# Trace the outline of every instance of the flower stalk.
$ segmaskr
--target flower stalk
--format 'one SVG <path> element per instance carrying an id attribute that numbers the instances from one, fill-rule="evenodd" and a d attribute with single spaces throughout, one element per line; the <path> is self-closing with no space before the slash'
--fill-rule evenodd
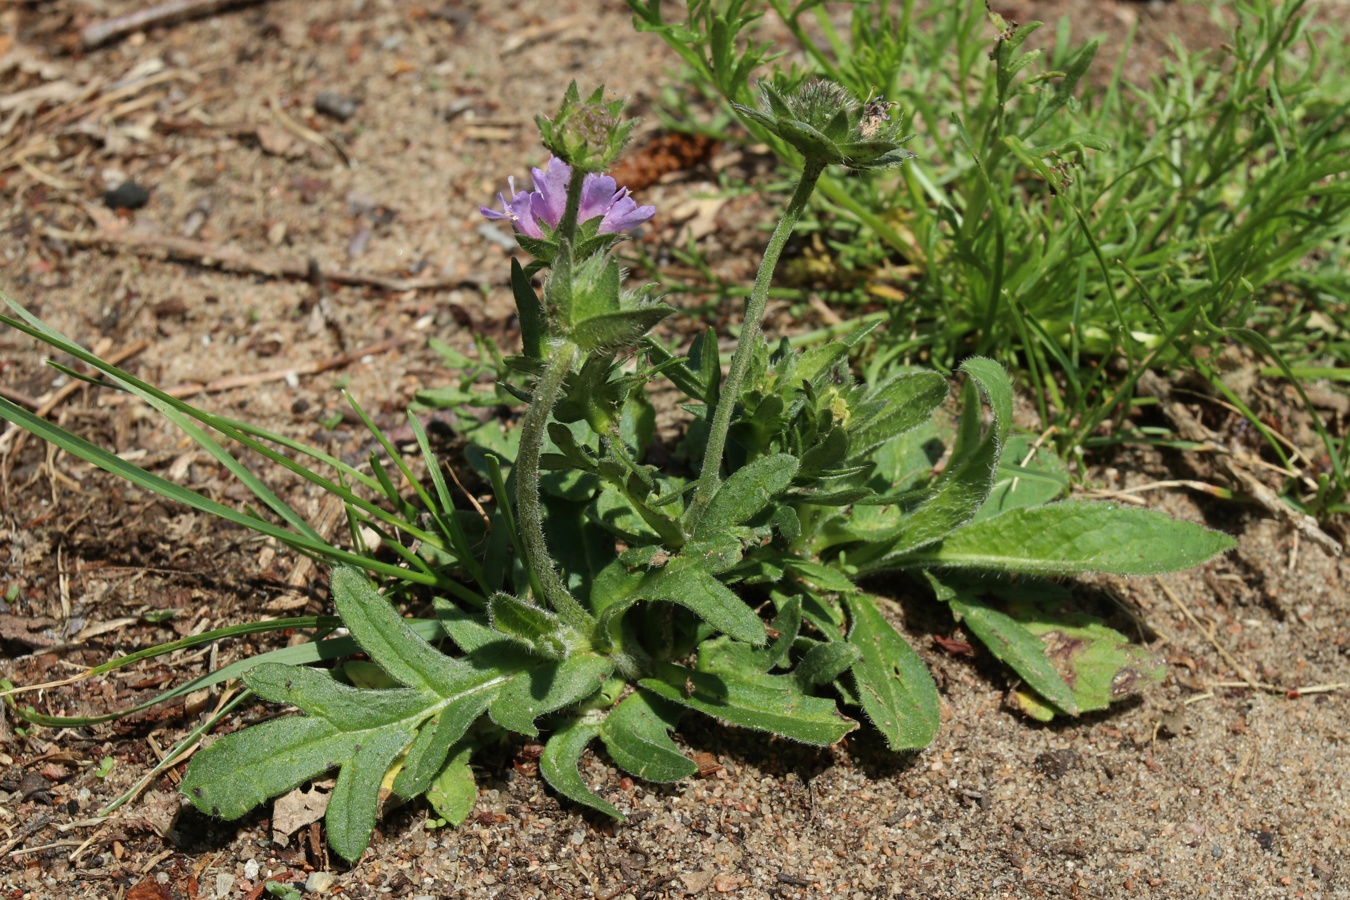
<path id="1" fill-rule="evenodd" d="M 735 407 L 756 345 L 761 338 L 761 325 L 766 309 L 771 282 L 779 258 L 826 165 L 824 161 L 808 161 L 793 194 L 768 243 L 752 290 L 747 301 L 741 333 L 715 411 L 705 447 L 704 459 L 693 501 L 686 517 L 686 530 L 691 530 L 721 482 L 721 468 L 727 437 Z"/>
<path id="2" fill-rule="evenodd" d="M 571 594 L 554 565 L 543 530 L 543 519 L 540 495 L 540 456 L 548 421 L 578 353 L 578 348 L 570 342 L 564 341 L 554 349 L 533 391 L 530 405 L 522 420 L 520 445 L 515 465 L 518 525 L 526 564 L 539 587 L 544 602 L 567 624 L 588 634 L 596 621 Z"/>

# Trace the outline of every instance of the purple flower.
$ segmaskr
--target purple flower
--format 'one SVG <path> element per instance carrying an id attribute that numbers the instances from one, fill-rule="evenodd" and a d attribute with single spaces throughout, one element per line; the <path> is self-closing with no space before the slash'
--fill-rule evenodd
<path id="1" fill-rule="evenodd" d="M 516 191 L 513 177 L 508 179 L 510 199 L 499 193 L 502 211 L 480 206 L 480 213 L 491 219 L 510 219 L 515 230 L 530 237 L 542 240 L 545 236 L 540 226 L 545 223 L 551 230 L 557 228 L 564 214 L 568 187 L 572 173 L 571 166 L 552 156 L 543 169 L 532 168 L 534 191 Z M 578 216 L 578 224 L 601 217 L 598 233 L 605 234 L 629 230 L 649 220 L 656 213 L 653 206 L 639 206 L 631 197 L 627 188 L 619 188 L 611 176 L 591 173 L 585 176 Z"/>

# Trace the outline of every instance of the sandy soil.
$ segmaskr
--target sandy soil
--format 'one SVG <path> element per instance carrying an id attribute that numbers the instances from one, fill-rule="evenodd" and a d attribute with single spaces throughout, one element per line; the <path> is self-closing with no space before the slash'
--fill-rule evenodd
<path id="1" fill-rule="evenodd" d="M 1248 507 L 1157 490 L 1148 503 L 1238 535 L 1239 550 L 1197 571 L 1153 581 L 1098 580 L 1092 591 L 1136 612 L 1169 668 L 1167 683 L 1111 712 L 1049 727 L 1028 722 L 1006 704 L 1007 674 L 985 657 L 949 656 L 932 638 L 962 635 L 948 617 L 894 584 L 894 615 L 940 681 L 944 727 L 930 749 L 897 758 L 865 730 L 822 752 L 691 718 L 678 737 L 710 772 L 670 789 L 627 780 L 599 754 L 584 774 L 630 817 L 619 827 L 557 802 L 517 744 L 482 759 L 476 813 L 457 831 L 431 829 L 422 803 L 388 811 L 367 856 L 352 868 L 326 855 L 318 825 L 276 843 L 268 810 L 233 824 L 179 810 L 173 770 L 112 821 L 93 818 L 190 727 L 202 710 L 179 703 L 117 723 L 65 730 L 0 728 L 0 887 L 5 898 L 256 899 L 268 878 L 299 885 L 314 872 L 333 874 L 332 894 L 349 897 L 1141 897 L 1350 897 L 1350 702 L 1345 691 L 1300 693 L 1299 688 L 1350 682 L 1350 567 Z M 531 119 L 553 108 L 568 80 L 609 84 L 650 120 L 675 61 L 655 38 L 632 34 L 622 2 L 270 1 L 81 51 L 77 28 L 139 8 L 132 0 L 56 0 L 0 7 L 0 287 L 63 331 L 161 385 L 201 386 L 196 403 L 347 453 L 361 444 L 339 392 L 348 389 L 389 426 L 416 390 L 452 381 L 425 340 L 434 336 L 466 351 L 477 331 L 512 339 L 502 234 L 484 230 L 476 208 L 543 157 Z M 18 586 L 0 617 L 0 673 L 20 684 L 60 678 L 119 653 L 252 617 L 328 611 L 321 575 L 265 542 L 174 507 L 32 442 L 9 440 L 0 490 L 0 592 Z M 138 405 L 80 388 L 59 398 L 51 419 L 227 503 L 243 499 L 215 464 Z M 1119 37 L 1138 20 L 1130 76 L 1147 77 L 1172 34 L 1200 46 L 1217 39 L 1207 11 L 1189 4 L 1019 2 L 1001 10 L 1023 20 L 1071 11 L 1080 31 Z M 48 713 L 94 714 L 273 643 L 238 641 L 214 655 L 188 654 L 39 698 Z M 0 388 L 41 403 L 64 384 L 31 341 L 0 331 Z M 1202 459 L 1122 452 L 1093 473 L 1105 489 L 1211 475 Z M 754 198 L 726 203 L 704 245 L 726 272 L 740 272 L 757 240 Z M 727 150 L 648 189 L 641 198 L 666 210 L 706 195 L 718 167 L 753 165 Z M 129 177 L 151 192 L 144 209 L 110 212 L 102 194 Z M 313 110 L 322 90 L 355 102 L 345 122 Z M 318 516 L 322 498 L 283 478 L 282 492 Z M 652 247 L 678 234 L 668 212 L 645 236 Z M 304 278 L 312 259 L 329 278 Z"/>

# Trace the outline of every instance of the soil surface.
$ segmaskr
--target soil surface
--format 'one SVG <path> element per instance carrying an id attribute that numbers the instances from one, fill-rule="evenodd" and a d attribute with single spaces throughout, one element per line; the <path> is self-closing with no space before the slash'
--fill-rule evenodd
<path id="1" fill-rule="evenodd" d="M 822 751 L 689 717 L 678 736 L 707 773 L 669 788 L 631 781 L 599 754 L 586 756 L 582 774 L 630 817 L 623 826 L 590 817 L 547 791 L 522 743 L 477 761 L 481 789 L 473 816 L 457 830 L 432 828 L 423 802 L 385 811 L 369 853 L 353 867 L 327 855 L 318 823 L 277 839 L 271 808 L 229 824 L 180 808 L 173 767 L 110 820 L 96 817 L 222 699 L 214 692 L 107 724 L 60 730 L 0 721 L 0 888 L 4 898 L 257 899 L 270 880 L 353 898 L 530 897 L 1350 897 L 1350 566 L 1254 507 L 1166 489 L 1138 493 L 1151 506 L 1234 533 L 1239 549 L 1197 571 L 1151 580 L 1097 579 L 1090 592 L 1138 618 L 1140 635 L 1169 663 L 1166 683 L 1107 713 L 1044 727 L 1010 709 L 1008 675 L 985 655 L 952 653 L 964 636 L 948 617 L 894 584 L 892 615 L 936 675 L 943 698 L 943 730 L 929 749 L 896 757 L 865 729 Z M 611 86 L 646 120 L 637 142 L 658 133 L 655 102 L 670 85 L 676 59 L 654 36 L 633 34 L 623 3 L 574 0 L 257 2 L 83 49 L 79 29 L 140 9 L 142 0 L 55 0 L 0 7 L 0 287 L 67 335 L 205 407 L 346 454 L 362 453 L 363 434 L 340 394 L 349 390 L 383 426 L 396 429 L 415 390 L 454 383 L 428 337 L 468 352 L 476 333 L 516 341 L 507 281 L 510 237 L 476 211 L 543 157 L 532 117 L 553 110 L 569 80 Z M 273 543 L 170 504 L 39 443 L 6 433 L 0 452 L 0 674 L 23 686 L 67 678 L 114 655 L 245 620 L 329 612 L 323 573 Z M 43 364 L 43 349 L 16 332 L 0 330 L 0 385 L 5 395 L 144 467 L 227 504 L 246 499 L 224 469 L 139 403 L 85 387 Z M 750 196 L 716 199 L 718 173 L 752 183 L 770 173 L 754 154 L 724 148 L 665 175 L 638 196 L 664 210 L 640 238 L 654 251 L 692 229 L 719 271 L 739 278 L 754 266 L 766 202 Z M 1106 34 L 1102 66 L 1137 22 L 1128 76 L 1147 79 L 1175 36 L 1198 48 L 1219 40 L 1210 13 L 1198 4 L 1022 1 L 999 6 L 1016 19 L 1072 17 L 1078 35 Z M 271 636 L 182 653 L 27 699 L 51 714 L 93 716 L 287 639 Z M 1097 461 L 1090 482 L 1109 492 L 1180 479 L 1223 481 L 1204 456 L 1125 452 Z M 321 522 L 326 498 L 295 479 L 268 473 L 281 494 Z M 776 308 L 770 329 L 814 328 L 822 323 Z M 1297 407 L 1274 395 L 1275 410 L 1294 421 Z"/>

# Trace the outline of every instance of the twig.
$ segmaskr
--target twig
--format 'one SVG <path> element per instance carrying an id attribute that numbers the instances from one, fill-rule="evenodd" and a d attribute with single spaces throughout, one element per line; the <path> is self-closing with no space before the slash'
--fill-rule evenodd
<path id="1" fill-rule="evenodd" d="M 49 814 L 44 814 L 18 827 L 17 832 L 13 838 L 0 848 L 0 857 L 8 854 L 30 836 L 40 830 L 51 822 L 53 817 Z"/>
<path id="2" fill-rule="evenodd" d="M 133 33 L 155 27 L 169 25 L 192 18 L 202 17 L 232 7 L 255 3 L 262 0 L 170 0 L 164 3 L 123 16 L 116 17 L 86 26 L 81 32 L 81 43 L 85 49 L 91 49 Z"/>
<path id="3" fill-rule="evenodd" d="M 308 262 L 285 259 L 266 254 L 250 253 L 186 238 L 165 235 L 90 233 L 75 232 L 45 227 L 42 231 L 44 237 L 83 247 L 94 247 L 109 252 L 129 252 L 148 258 L 181 260 L 224 271 L 241 272 L 264 277 L 306 280 L 311 277 Z M 403 278 L 335 269 L 321 269 L 320 274 L 325 280 L 346 285 L 374 287 L 395 292 L 477 287 L 476 283 L 457 278 Z"/>
<path id="4" fill-rule="evenodd" d="M 1225 648 L 1216 639 L 1213 626 L 1206 628 L 1202 626 L 1197 617 L 1173 590 L 1160 578 L 1154 579 L 1172 602 L 1182 613 L 1207 639 L 1218 653 L 1238 674 L 1243 680 L 1244 685 L 1253 689 L 1277 693 L 1283 693 L 1285 689 L 1256 680 L 1246 668 Z"/>
<path id="5" fill-rule="evenodd" d="M 1179 404 L 1170 402 L 1171 388 L 1155 372 L 1144 372 L 1138 382 L 1140 391 L 1159 400 L 1161 409 L 1184 439 L 1209 444 L 1216 452 L 1216 459 L 1221 468 L 1247 493 L 1271 514 L 1285 521 L 1336 558 L 1342 557 L 1344 551 L 1340 543 L 1321 529 L 1313 517 L 1294 510 L 1263 483 L 1239 464 L 1232 451 L 1221 442 L 1187 410 Z"/>

